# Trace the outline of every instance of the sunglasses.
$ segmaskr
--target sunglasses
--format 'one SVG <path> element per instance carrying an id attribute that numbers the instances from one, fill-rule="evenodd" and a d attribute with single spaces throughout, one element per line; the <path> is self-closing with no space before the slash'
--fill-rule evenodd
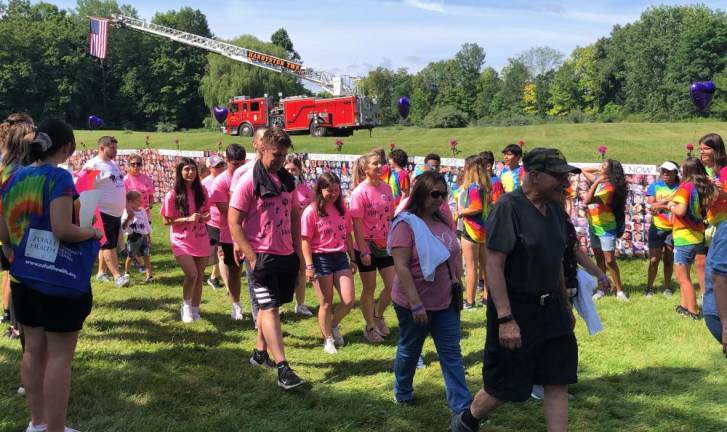
<path id="1" fill-rule="evenodd" d="M 440 198 L 443 199 L 447 197 L 448 195 L 449 194 L 445 191 L 430 191 L 430 194 L 429 194 L 431 198 L 436 199 Z"/>
<path id="2" fill-rule="evenodd" d="M 143 166 L 143 163 L 139 162 L 132 162 L 128 164 L 131 166 Z"/>

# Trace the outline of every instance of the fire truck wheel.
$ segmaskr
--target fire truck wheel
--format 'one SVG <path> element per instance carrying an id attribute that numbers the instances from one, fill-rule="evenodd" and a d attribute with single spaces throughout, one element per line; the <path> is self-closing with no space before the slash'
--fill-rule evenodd
<path id="1" fill-rule="evenodd" d="M 310 135 L 312 136 L 321 137 L 325 137 L 327 134 L 327 128 L 323 127 L 324 126 L 319 126 L 313 123 L 311 123 L 310 128 Z"/>
<path id="2" fill-rule="evenodd" d="M 254 131 L 253 127 L 248 123 L 245 123 L 239 126 L 239 136 L 250 137 L 253 135 Z"/>

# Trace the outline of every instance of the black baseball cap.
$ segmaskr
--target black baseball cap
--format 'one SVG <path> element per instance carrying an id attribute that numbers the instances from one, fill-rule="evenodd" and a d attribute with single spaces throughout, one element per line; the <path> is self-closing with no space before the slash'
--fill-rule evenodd
<path id="1" fill-rule="evenodd" d="M 526 153 L 523 159 L 523 163 L 527 171 L 531 170 L 558 173 L 572 173 L 577 174 L 581 173 L 581 169 L 568 164 L 563 154 L 558 149 L 550 148 L 535 148 Z"/>

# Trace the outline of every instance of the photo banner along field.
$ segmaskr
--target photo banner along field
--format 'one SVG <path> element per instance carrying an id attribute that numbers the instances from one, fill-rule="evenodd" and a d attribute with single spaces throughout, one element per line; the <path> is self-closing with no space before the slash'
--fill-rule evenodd
<path id="1" fill-rule="evenodd" d="M 646 187 L 658 178 L 657 166 L 652 165 L 644 165 L 624 164 L 628 189 L 625 231 L 622 237 L 617 243 L 617 253 L 621 256 L 647 257 L 648 253 L 647 237 L 652 215 L 646 211 Z M 224 153 L 205 151 L 185 151 L 161 149 L 149 149 L 131 150 L 119 150 L 116 161 L 125 173 L 128 155 L 139 154 L 144 162 L 143 172 L 152 178 L 155 188 L 154 200 L 159 203 L 166 193 L 173 188 L 176 164 L 181 157 L 188 157 L 197 161 L 199 166 L 204 166 L 206 156 L 215 155 L 223 157 Z M 335 154 L 298 153 L 303 163 L 305 179 L 311 186 L 322 173 L 331 171 L 337 174 L 341 180 L 343 196 L 348 196 L 351 189 L 351 174 L 357 155 Z M 574 194 L 571 217 L 576 229 L 581 247 L 589 248 L 587 208 L 582 201 L 590 187 L 582 175 L 571 177 Z M 454 158 L 442 158 L 441 172 L 445 177 L 452 192 L 458 188 L 458 182 L 465 160 Z M 75 171 L 79 170 L 86 161 L 98 153 L 94 150 L 82 150 L 76 152 L 68 161 L 69 168 Z M 423 157 L 412 157 L 406 169 L 412 174 L 416 165 L 423 164 Z M 598 163 L 574 163 L 580 167 L 598 167 Z M 455 210 L 454 200 L 450 197 L 450 207 Z"/>

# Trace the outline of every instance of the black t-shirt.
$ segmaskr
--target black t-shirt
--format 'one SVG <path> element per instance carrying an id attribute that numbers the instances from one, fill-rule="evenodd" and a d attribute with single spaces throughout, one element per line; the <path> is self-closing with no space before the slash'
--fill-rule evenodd
<path id="1" fill-rule="evenodd" d="M 550 203 L 546 205 L 546 214 L 544 215 L 527 199 L 522 190 L 518 189 L 501 197 L 488 218 L 486 226 L 488 248 L 506 254 L 505 276 L 508 292 L 538 295 L 546 293 L 560 294 L 560 273 L 563 263 L 563 255 L 566 243 L 565 224 L 565 213 L 560 203 Z"/>
<path id="2" fill-rule="evenodd" d="M 576 249 L 578 246 L 578 240 L 576 231 L 574 226 L 567 216 L 565 218 L 566 240 L 566 246 L 564 251 L 563 262 L 565 283 L 567 288 L 578 288 L 578 280 L 577 275 L 578 265 L 576 257 Z"/>

